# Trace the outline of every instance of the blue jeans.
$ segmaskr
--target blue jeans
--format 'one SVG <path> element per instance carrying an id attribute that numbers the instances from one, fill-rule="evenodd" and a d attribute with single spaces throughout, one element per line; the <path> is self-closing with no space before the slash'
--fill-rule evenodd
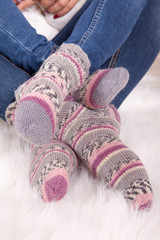
<path id="1" fill-rule="evenodd" d="M 25 81 L 28 76 L 27 72 L 24 78 L 24 72 L 16 67 L 19 66 L 26 70 L 24 64 L 29 61 L 23 61 L 21 58 L 23 58 L 23 51 L 25 56 L 30 55 L 29 60 L 32 58 L 30 53 L 32 53 L 36 60 L 36 64 L 40 66 L 43 61 L 47 56 L 42 54 L 43 50 L 50 49 L 47 54 L 49 55 L 53 47 L 64 42 L 73 42 L 81 46 L 81 47 L 88 55 L 91 61 L 91 72 L 101 67 L 106 67 L 123 66 L 127 68 L 130 73 L 130 79 L 127 86 L 116 98 L 113 103 L 118 107 L 133 88 L 140 80 L 152 64 L 160 49 L 160 31 L 159 27 L 160 15 L 160 5 L 159 0 L 149 0 L 145 7 L 145 1 L 127 1 L 127 3 L 121 0 L 121 6 L 126 5 L 126 8 L 118 8 L 119 3 L 113 4 L 117 1 L 109 1 L 107 2 L 103 0 L 98 1 L 92 0 L 87 2 L 84 6 L 65 28 L 58 35 L 53 41 L 47 41 L 46 38 L 40 35 L 36 34 L 34 28 L 33 30 L 24 18 L 23 21 L 27 24 L 24 26 L 30 30 L 26 37 L 34 36 L 32 39 L 37 38 L 37 42 L 40 43 L 40 38 L 44 44 L 37 44 L 35 48 L 31 49 L 26 48 L 24 44 L 20 44 L 18 38 L 17 42 L 11 38 L 10 41 L 11 48 L 13 42 L 18 49 L 20 45 L 20 59 L 16 59 L 17 63 L 11 59 L 12 55 L 8 56 L 6 52 L 4 54 L 2 45 L 0 48 L 0 52 L 12 60 L 17 66 L 13 66 L 19 73 L 19 77 L 21 74 L 21 83 Z M 0 61 L 4 62 L 7 61 L 6 68 L 0 74 L 0 80 L 3 90 L 6 94 L 2 100 L 6 103 L 6 106 L 13 101 L 14 93 L 12 95 L 12 99 L 8 97 L 9 94 L 7 82 L 14 82 L 18 87 L 20 83 L 17 79 L 16 72 L 13 71 L 12 77 L 12 81 L 7 81 L 10 77 L 7 73 L 9 61 L 1 57 Z M 0 108 L 0 114 L 4 120 L 5 107 Z M 30 74 L 37 70 L 32 67 Z M 21 21 L 23 17 L 19 11 L 17 16 L 21 15 Z M 107 7 L 110 7 L 110 11 L 107 11 Z M 32 66 L 32 60 L 28 66 Z M 8 35 L 14 37 L 13 33 Z M 83 19 L 86 19 L 85 24 L 84 23 Z M 117 14 L 115 15 L 115 9 Z M 93 11 L 91 15 L 91 10 Z"/>
<path id="2" fill-rule="evenodd" d="M 81 46 L 80 47 L 85 51 L 89 58 L 91 63 L 91 67 L 90 71 L 91 73 L 99 68 L 107 59 L 111 57 L 114 53 L 125 41 L 131 32 L 147 1 L 148 0 L 111 0 L 113 1 L 105 0 L 89 0 L 89 7 L 85 6 L 86 10 L 81 10 L 81 15 L 78 21 L 73 23 L 75 26 L 68 39 L 65 40 L 66 43 L 74 43 Z M 2 11 L 0 11 L 0 41 L 0 52 L 14 63 L 27 71 L 31 69 L 30 73 L 33 71 L 37 71 L 40 66 L 46 57 L 50 55 L 55 44 L 54 41 L 48 41 L 43 36 L 36 34 L 35 30 L 32 28 L 19 11 L 11 0 L 1 0 L 0 4 Z"/>

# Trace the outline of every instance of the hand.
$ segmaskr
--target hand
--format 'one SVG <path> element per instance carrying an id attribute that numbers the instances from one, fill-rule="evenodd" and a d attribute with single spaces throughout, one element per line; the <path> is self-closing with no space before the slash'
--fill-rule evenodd
<path id="1" fill-rule="evenodd" d="M 52 13 L 54 14 L 54 18 L 60 17 L 64 15 L 70 11 L 76 4 L 79 1 L 77 0 L 39 0 L 39 2 L 43 9 L 47 12 Z"/>

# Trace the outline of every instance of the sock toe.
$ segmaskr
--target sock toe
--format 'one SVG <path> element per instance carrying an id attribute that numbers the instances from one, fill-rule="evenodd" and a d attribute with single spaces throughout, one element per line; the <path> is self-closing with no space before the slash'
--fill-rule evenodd
<path id="1" fill-rule="evenodd" d="M 148 179 L 144 178 L 146 179 L 139 179 L 131 184 L 129 188 L 125 191 L 124 197 L 126 198 L 127 202 L 131 203 L 134 209 L 142 210 L 143 209 L 147 209 L 151 207 L 153 199 L 153 194 L 152 190 L 151 185 Z"/>
<path id="2" fill-rule="evenodd" d="M 137 196 L 134 200 L 132 204 L 134 209 L 138 208 L 138 210 L 148 209 L 152 206 L 153 198 L 153 193 L 150 193 L 146 194 L 141 194 Z"/>
<path id="3" fill-rule="evenodd" d="M 106 73 L 100 80 L 94 90 L 92 96 L 92 103 L 93 101 L 95 106 L 96 104 L 96 108 L 100 108 L 105 106 L 109 104 L 115 97 L 124 87 L 127 83 L 129 78 L 129 74 L 127 70 L 126 69 L 121 67 L 122 68 L 117 68 L 106 71 Z"/>
<path id="4" fill-rule="evenodd" d="M 43 200 L 47 202 L 53 201 L 51 200 L 57 201 L 61 199 L 66 195 L 68 187 L 68 184 L 64 177 L 60 175 L 57 176 L 53 177 L 53 178 L 48 180 L 48 181 L 45 182 L 45 188 L 44 186 L 45 192 L 45 197 L 43 197 Z"/>

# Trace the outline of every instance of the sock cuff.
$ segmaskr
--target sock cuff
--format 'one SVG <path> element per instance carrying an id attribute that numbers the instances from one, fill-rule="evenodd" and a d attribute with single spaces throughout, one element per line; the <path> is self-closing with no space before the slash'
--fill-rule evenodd
<path id="1" fill-rule="evenodd" d="M 87 54 L 83 51 L 81 47 L 75 44 L 67 44 L 63 43 L 59 49 L 58 48 L 57 54 L 66 53 L 68 55 L 72 56 L 77 62 L 78 63 L 79 63 L 83 71 L 84 75 L 84 79 L 88 77 L 89 73 L 89 71 L 91 64 Z"/>

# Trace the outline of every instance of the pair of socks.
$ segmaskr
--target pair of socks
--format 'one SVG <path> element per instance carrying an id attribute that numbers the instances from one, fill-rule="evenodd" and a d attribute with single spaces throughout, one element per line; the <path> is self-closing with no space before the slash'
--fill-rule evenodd
<path id="1" fill-rule="evenodd" d="M 122 143 L 118 136 L 120 119 L 117 110 L 112 106 L 103 109 L 99 109 L 109 103 L 126 83 L 128 77 L 127 73 L 123 69 L 101 70 L 97 72 L 90 78 L 88 78 L 90 64 L 86 55 L 79 47 L 72 44 L 64 44 L 58 51 L 47 59 L 37 74 L 26 83 L 19 87 L 16 93 L 16 102 L 7 108 L 6 117 L 11 124 L 14 124 L 17 131 L 23 138 L 30 142 L 35 144 L 32 149 L 34 157 L 31 167 L 30 179 L 32 186 L 36 187 L 44 201 L 59 200 L 66 194 L 69 181 L 69 176 L 77 164 L 77 160 L 76 155 L 86 164 L 95 176 L 105 181 L 110 187 L 122 191 L 127 201 L 132 203 L 133 207 L 144 208 L 150 206 L 152 199 L 152 191 L 147 174 L 142 163 L 137 156 Z M 76 102 L 72 101 L 63 102 L 69 94 L 73 95 L 79 102 L 95 110 L 88 109 Z M 41 148 L 35 145 L 46 145 Z M 80 89 L 75 92 L 78 87 Z"/>

